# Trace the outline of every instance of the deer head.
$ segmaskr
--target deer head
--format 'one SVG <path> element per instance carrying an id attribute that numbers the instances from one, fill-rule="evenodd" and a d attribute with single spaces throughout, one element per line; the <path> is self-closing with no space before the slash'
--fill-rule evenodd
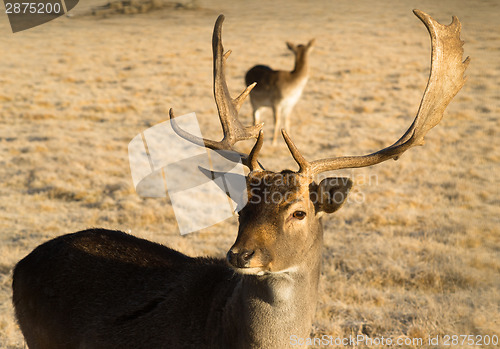
<path id="1" fill-rule="evenodd" d="M 305 45 L 302 44 L 296 45 L 290 42 L 286 42 L 287 46 L 292 52 L 297 53 L 298 51 L 302 51 L 312 49 L 315 43 L 315 39 L 312 39 Z"/>
<path id="2" fill-rule="evenodd" d="M 296 58 L 296 63 L 299 62 L 303 61 L 303 60 L 313 49 L 315 43 L 315 39 L 311 39 L 308 43 L 304 45 L 302 44 L 296 45 L 290 42 L 286 42 L 286 44 L 289 50 L 293 52 Z"/>

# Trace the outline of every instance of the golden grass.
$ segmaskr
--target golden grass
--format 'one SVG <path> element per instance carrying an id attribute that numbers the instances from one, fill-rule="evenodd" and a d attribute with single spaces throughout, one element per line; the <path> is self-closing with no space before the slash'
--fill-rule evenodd
<path id="1" fill-rule="evenodd" d="M 312 76 L 292 116 L 292 136 L 307 158 L 366 153 L 387 145 L 399 137 L 416 113 L 429 69 L 429 39 L 424 27 L 410 12 L 416 6 L 448 24 L 453 13 L 462 21 L 466 55 L 473 57 L 468 72 L 468 82 L 449 107 L 441 124 L 429 133 L 426 146 L 412 150 L 397 161 L 370 168 L 339 172 L 354 179 L 356 186 L 343 210 L 324 220 L 325 242 L 318 308 L 311 336 L 329 335 L 343 337 L 351 335 L 420 338 L 449 334 L 500 335 L 500 287 L 499 178 L 500 80 L 498 15 L 499 5 L 496 1 L 402 1 L 386 2 L 319 1 L 311 5 L 297 1 L 199 2 L 197 11 L 162 11 L 140 16 L 118 16 L 106 19 L 83 16 L 62 18 L 26 32 L 11 35 L 7 20 L 0 23 L 0 46 L 4 48 L 0 70 L 0 296 L 0 348 L 23 348 L 22 336 L 15 322 L 11 302 L 11 271 L 16 262 L 42 242 L 59 235 L 92 227 L 118 229 L 171 246 L 187 254 L 223 256 L 235 239 L 237 224 L 233 219 L 181 238 L 169 199 L 139 199 L 132 185 L 127 156 L 127 144 L 136 134 L 166 119 L 171 106 L 179 116 L 194 110 L 207 137 L 220 137 L 211 84 L 211 33 L 216 15 L 225 13 L 224 46 L 233 50 L 227 69 L 229 87 L 234 95 L 243 88 L 244 71 L 259 62 L 286 69 L 292 67 L 292 57 L 286 53 L 285 40 L 302 43 L 316 36 L 316 48 L 312 55 Z M 276 170 L 296 166 L 282 142 L 274 149 L 266 139 L 261 158 L 266 167 Z M 243 122 L 250 122 L 251 109 L 247 103 L 241 113 Z M 264 116 L 266 134 L 271 134 L 270 112 Z M 78 4 L 75 13 L 96 3 Z"/>

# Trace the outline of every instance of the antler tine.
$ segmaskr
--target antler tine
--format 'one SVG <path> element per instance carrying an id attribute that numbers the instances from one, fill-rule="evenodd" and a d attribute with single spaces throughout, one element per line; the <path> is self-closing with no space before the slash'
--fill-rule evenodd
<path id="1" fill-rule="evenodd" d="M 243 104 L 244 101 L 250 93 L 257 83 L 255 82 L 254 82 L 245 89 L 239 96 L 234 99 L 233 98 L 233 103 L 237 112 L 239 112 L 240 109 Z"/>
<path id="2" fill-rule="evenodd" d="M 187 132 L 181 128 L 179 126 L 175 120 L 176 116 L 174 114 L 173 108 L 170 108 L 169 113 L 171 125 L 173 130 L 181 137 L 193 143 L 202 147 L 206 147 L 215 150 L 219 149 L 220 145 L 220 142 L 217 142 L 203 138 L 198 137 L 191 134 Z"/>
<path id="3" fill-rule="evenodd" d="M 374 165 L 389 159 L 396 159 L 403 153 L 411 147 L 424 144 L 424 138 L 428 131 L 440 122 L 448 105 L 465 83 L 464 73 L 471 59 L 462 60 L 463 52 L 463 43 L 460 39 L 460 32 L 461 26 L 459 20 L 454 16 L 451 25 L 442 25 L 427 14 L 418 10 L 414 10 L 415 15 L 424 23 L 430 35 L 432 44 L 430 77 L 417 114 L 411 126 L 399 140 L 390 146 L 374 153 L 362 156 L 348 156 L 317 160 L 310 163 L 308 168 L 297 160 L 296 147 L 289 148 L 302 169 L 298 172 L 309 172 L 309 174 L 317 174 L 322 172 L 340 169 L 364 167 Z"/>
<path id="4" fill-rule="evenodd" d="M 262 145 L 261 143 L 256 152 L 254 150 L 259 142 L 258 139 L 251 152 L 250 155 L 237 151 L 231 148 L 225 148 L 220 145 L 224 145 L 223 141 L 219 141 L 219 142 L 195 136 L 187 132 L 181 128 L 179 126 L 175 120 L 176 116 L 175 117 L 172 107 L 169 112 L 170 116 L 171 125 L 174 131 L 181 137 L 194 144 L 214 150 L 228 150 L 239 155 L 241 159 L 243 165 L 247 167 L 252 171 L 258 171 L 258 167 L 251 164 L 254 161 L 258 164 L 257 160 L 256 160 L 259 151 Z M 231 160 L 233 157 L 227 157 L 225 152 L 220 152 L 220 155 L 224 156 Z M 256 153 L 253 156 L 255 160 L 252 159 L 252 153 Z"/>
<path id="5" fill-rule="evenodd" d="M 259 163 L 257 159 L 259 153 L 262 147 L 263 143 L 263 130 L 260 130 L 258 138 L 248 157 L 248 166 L 251 172 L 260 171 L 262 168 Z"/>
<path id="6" fill-rule="evenodd" d="M 285 130 L 286 129 L 281 129 L 281 132 L 287 146 L 292 156 L 299 166 L 299 170 L 298 173 L 306 174 L 310 171 L 311 167 L 311 164 L 304 158 L 290 138 Z"/>
<path id="7" fill-rule="evenodd" d="M 256 84 L 249 85 L 237 98 L 232 99 L 228 89 L 224 71 L 225 63 L 231 52 L 229 49 L 224 55 L 224 49 L 222 43 L 222 24 L 224 20 L 224 16 L 220 14 L 215 24 L 212 40 L 213 56 L 214 96 L 223 132 L 223 139 L 220 141 L 214 141 L 192 135 L 181 129 L 175 121 L 175 117 L 170 109 L 170 118 L 172 127 L 177 134 L 183 138 L 195 144 L 215 150 L 225 150 L 237 152 L 241 157 L 243 164 L 250 167 L 252 162 L 249 155 L 238 152 L 232 147 L 239 141 L 260 137 L 258 136 L 264 124 L 244 127 L 238 119 L 238 112 L 245 99 Z"/>

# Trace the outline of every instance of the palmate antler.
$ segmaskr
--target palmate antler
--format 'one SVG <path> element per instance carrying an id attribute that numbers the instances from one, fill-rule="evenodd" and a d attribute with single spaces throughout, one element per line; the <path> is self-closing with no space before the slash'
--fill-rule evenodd
<path id="1" fill-rule="evenodd" d="M 302 156 L 285 131 L 282 130 L 283 137 L 293 157 L 299 165 L 299 173 L 311 177 L 322 172 L 341 169 L 371 166 L 390 159 L 397 159 L 400 155 L 411 147 L 424 144 L 424 137 L 426 133 L 440 122 L 447 106 L 465 83 L 464 73 L 470 61 L 469 57 L 462 62 L 464 42 L 460 40 L 461 24 L 455 15 L 450 25 L 442 25 L 422 11 L 414 10 L 415 15 L 424 23 L 430 33 L 432 45 L 430 77 L 417 114 L 411 126 L 401 138 L 391 146 L 371 154 L 360 156 L 347 156 L 323 159 L 309 162 Z"/>
<path id="2" fill-rule="evenodd" d="M 177 134 L 187 140 L 200 146 L 214 150 L 235 152 L 239 154 L 243 164 L 250 168 L 250 170 L 258 170 L 260 167 L 257 161 L 257 155 L 262 145 L 263 137 L 261 129 L 263 124 L 251 126 L 243 126 L 238 119 L 238 113 L 245 99 L 256 84 L 254 83 L 250 85 L 236 98 L 232 99 L 228 90 L 224 69 L 226 61 L 231 52 L 230 50 L 224 54 L 222 42 L 222 24 L 224 20 L 224 16 L 220 15 L 215 24 L 212 41 L 213 51 L 214 96 L 218 111 L 219 117 L 223 130 L 223 138 L 220 142 L 197 137 L 181 129 L 175 121 L 175 117 L 172 109 L 170 109 L 170 118 L 172 127 Z M 258 139 L 250 154 L 246 154 L 236 151 L 233 147 L 236 142 L 254 138 Z"/>
<path id="3" fill-rule="evenodd" d="M 399 140 L 392 145 L 374 153 L 361 156 L 346 156 L 323 159 L 309 162 L 302 156 L 286 132 L 282 130 L 283 137 L 293 157 L 299 166 L 299 174 L 312 178 L 322 172 L 350 168 L 355 168 L 371 166 L 390 159 L 396 159 L 403 153 L 411 147 L 424 144 L 424 138 L 428 131 L 440 122 L 447 106 L 465 83 L 464 73 L 471 59 L 462 60 L 464 43 L 460 39 L 461 24 L 454 15 L 451 25 L 442 25 L 420 10 L 414 10 L 415 15 L 424 23 L 430 34 L 432 47 L 430 77 L 417 114 L 411 126 Z M 231 51 L 223 54 L 221 34 L 224 16 L 220 15 L 216 22 L 213 35 L 214 78 L 214 94 L 224 135 L 223 139 L 217 142 L 194 136 L 179 128 L 175 120 L 172 109 L 170 113 L 172 127 L 180 136 L 196 144 L 215 150 L 236 152 L 241 157 L 243 164 L 249 167 L 252 172 L 261 170 L 257 157 L 263 142 L 262 124 L 246 127 L 242 125 L 238 119 L 238 112 L 244 100 L 256 84 L 249 85 L 240 96 L 234 99 L 230 98 L 224 73 L 225 62 Z M 239 141 L 253 138 L 258 138 L 250 154 L 243 154 L 233 149 L 234 144 Z"/>

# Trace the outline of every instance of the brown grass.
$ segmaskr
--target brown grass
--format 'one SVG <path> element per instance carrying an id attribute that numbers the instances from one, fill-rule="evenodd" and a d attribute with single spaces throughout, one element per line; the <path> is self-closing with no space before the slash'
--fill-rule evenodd
<path id="1" fill-rule="evenodd" d="M 450 105 L 441 124 L 428 135 L 425 147 L 414 149 L 397 161 L 366 169 L 339 172 L 353 177 L 357 184 L 350 201 L 339 213 L 324 220 L 325 238 L 321 292 L 312 337 L 324 334 L 343 337 L 362 333 L 372 337 L 413 338 L 449 334 L 500 335 L 500 291 L 499 175 L 500 147 L 498 140 L 500 105 L 500 33 L 497 16 L 500 4 L 495 1 L 396 1 L 386 2 L 318 1 L 310 5 L 300 1 L 266 1 L 236 2 L 224 1 L 198 1 L 198 10 L 164 10 L 144 15 L 119 15 L 104 19 L 77 15 L 100 1 L 78 4 L 73 18 L 62 18 L 28 31 L 11 34 L 6 17 L 0 24 L 2 55 L 0 73 L 0 348 L 23 348 L 23 339 L 13 317 L 11 302 L 11 271 L 16 262 L 46 239 L 94 226 L 123 230 L 171 246 L 191 255 L 223 255 L 235 239 L 236 221 L 229 220 L 199 232 L 180 237 L 169 199 L 139 199 L 132 185 L 127 155 L 128 142 L 139 132 L 167 118 L 168 107 L 174 107 L 178 115 L 196 111 L 206 137 L 220 137 L 211 84 L 211 32 L 217 14 L 225 13 L 224 44 L 233 50 L 227 70 L 230 89 L 235 94 L 242 89 L 245 70 L 260 62 L 285 69 L 293 64 L 283 41 L 305 42 L 315 36 L 316 48 L 312 55 L 312 76 L 292 116 L 292 137 L 308 158 L 331 155 L 367 153 L 395 141 L 412 120 L 427 80 L 429 65 L 429 35 L 410 10 L 417 6 L 445 24 L 456 14 L 462 22 L 466 54 L 472 57 L 467 84 Z M 262 162 L 274 170 L 295 166 L 283 143 L 273 149 L 267 139 L 262 154 Z M 251 122 L 249 104 L 242 107 L 242 121 Z M 265 116 L 267 134 L 271 134 L 270 113 Z"/>

